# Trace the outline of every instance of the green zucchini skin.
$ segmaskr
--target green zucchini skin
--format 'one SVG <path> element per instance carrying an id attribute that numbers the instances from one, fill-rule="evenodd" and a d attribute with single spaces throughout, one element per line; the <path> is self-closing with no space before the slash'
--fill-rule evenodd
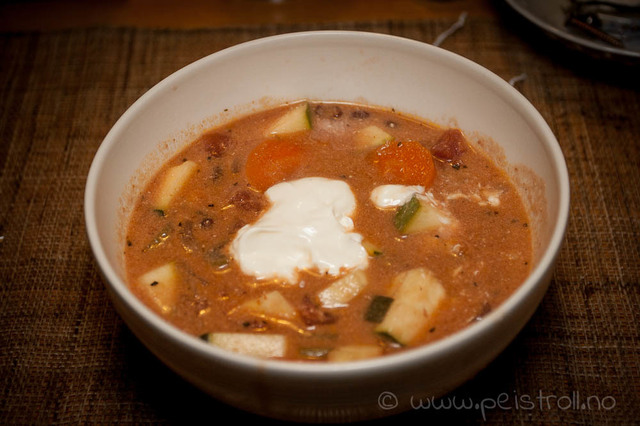
<path id="1" fill-rule="evenodd" d="M 405 232 L 407 227 L 412 220 L 415 216 L 420 208 L 420 202 L 415 194 L 410 200 L 398 208 L 396 213 L 394 217 L 394 226 L 401 232 Z"/>
<path id="2" fill-rule="evenodd" d="M 408 202 L 398 208 L 394 217 L 394 225 L 402 234 L 416 234 L 434 230 L 442 226 L 448 215 L 442 210 L 423 197 L 414 195 Z"/>
<path id="3" fill-rule="evenodd" d="M 390 297 L 381 295 L 376 295 L 371 301 L 365 313 L 364 319 L 369 322 L 380 323 L 384 318 L 386 314 L 394 299 Z"/>

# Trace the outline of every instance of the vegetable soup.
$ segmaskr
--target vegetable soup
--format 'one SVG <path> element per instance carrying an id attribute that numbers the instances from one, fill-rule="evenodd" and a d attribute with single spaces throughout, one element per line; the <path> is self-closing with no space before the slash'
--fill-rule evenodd
<path id="1" fill-rule="evenodd" d="M 160 316 L 184 331 L 226 349 L 260 357 L 304 361 L 335 362 L 382 356 L 433 342 L 480 320 L 503 301 L 528 277 L 532 255 L 532 244 L 527 212 L 508 176 L 488 156 L 471 145 L 459 129 L 441 127 L 386 109 L 358 104 L 302 100 L 248 115 L 207 131 L 167 162 L 145 186 L 131 215 L 124 249 L 127 279 L 132 291 Z"/>

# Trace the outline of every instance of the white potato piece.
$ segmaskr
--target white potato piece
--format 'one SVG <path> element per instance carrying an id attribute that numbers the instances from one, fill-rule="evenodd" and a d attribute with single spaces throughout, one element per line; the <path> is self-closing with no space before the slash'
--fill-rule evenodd
<path id="1" fill-rule="evenodd" d="M 381 323 L 375 328 L 376 332 L 389 336 L 402 345 L 406 345 L 412 342 L 417 336 L 425 331 L 429 325 L 430 317 L 444 298 L 446 294 L 445 289 L 432 272 L 425 268 L 415 268 L 399 274 L 394 280 L 393 285 L 395 289 L 391 295 L 394 300 Z"/>
<path id="2" fill-rule="evenodd" d="M 298 315 L 297 311 L 279 291 L 275 290 L 264 294 L 257 298 L 248 301 L 238 306 L 238 309 L 244 311 L 267 318 L 279 318 L 289 320 L 295 319 Z"/>
<path id="3" fill-rule="evenodd" d="M 198 164 L 192 161 L 184 161 L 184 162 L 169 169 L 163 178 L 156 196 L 154 206 L 156 209 L 164 211 L 168 208 L 171 202 L 191 176 L 198 170 Z"/>
<path id="4" fill-rule="evenodd" d="M 356 142 L 358 146 L 362 148 L 373 147 L 378 147 L 392 140 L 394 137 L 379 127 L 374 125 L 372 125 L 363 128 L 357 131 L 355 135 Z"/>
<path id="5" fill-rule="evenodd" d="M 319 293 L 318 297 L 323 307 L 328 308 L 334 308 L 347 306 L 349 302 L 365 288 L 368 282 L 365 272 L 362 269 L 358 269 L 335 281 Z"/>
<path id="6" fill-rule="evenodd" d="M 244 333 L 222 332 L 215 332 L 207 334 L 205 340 L 211 344 L 233 352 L 265 358 L 284 357 L 287 343 L 285 335 L 275 334 L 260 334 Z"/>
<path id="7" fill-rule="evenodd" d="M 372 358 L 382 355 L 382 347 L 375 345 L 344 345 L 336 348 L 329 352 L 326 359 L 330 362 L 344 362 Z"/>
<path id="8" fill-rule="evenodd" d="M 178 279 L 178 273 L 177 268 L 174 262 L 170 262 L 147 272 L 138 278 L 137 282 L 140 288 L 159 306 L 162 311 L 166 313 L 170 312 L 175 304 L 178 293 L 177 289 Z"/>

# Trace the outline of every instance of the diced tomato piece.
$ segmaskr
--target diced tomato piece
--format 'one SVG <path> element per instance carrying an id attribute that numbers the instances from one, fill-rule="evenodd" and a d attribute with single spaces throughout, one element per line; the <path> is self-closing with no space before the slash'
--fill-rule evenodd
<path id="1" fill-rule="evenodd" d="M 381 146 L 370 154 L 370 159 L 378 170 L 384 182 L 389 184 L 420 185 L 428 187 L 433 183 L 436 173 L 434 162 L 430 151 L 420 143 L 416 141 L 399 142 L 395 141 L 391 141 Z"/>
<path id="2" fill-rule="evenodd" d="M 438 159 L 443 161 L 452 162 L 458 160 L 461 155 L 466 151 L 466 142 L 464 136 L 460 130 L 456 129 L 447 129 L 440 137 L 436 143 L 431 149 L 431 153 Z"/>
<path id="3" fill-rule="evenodd" d="M 273 138 L 263 141 L 252 150 L 248 157 L 246 165 L 246 175 L 249 182 L 252 187 L 260 191 L 264 191 L 273 185 L 277 183 L 285 180 L 293 174 L 302 164 L 305 150 L 302 144 L 294 138 L 288 138 Z"/>

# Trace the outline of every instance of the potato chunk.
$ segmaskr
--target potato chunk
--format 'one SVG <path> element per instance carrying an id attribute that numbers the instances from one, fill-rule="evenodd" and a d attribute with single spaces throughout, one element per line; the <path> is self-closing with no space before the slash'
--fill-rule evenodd
<path id="1" fill-rule="evenodd" d="M 333 308 L 345 306 L 356 296 L 357 296 L 368 283 L 366 275 L 363 270 L 358 269 L 335 281 L 317 295 L 324 308 Z"/>
<path id="2" fill-rule="evenodd" d="M 275 334 L 262 334 L 221 332 L 207 334 L 204 339 L 211 344 L 233 352 L 265 358 L 281 357 L 285 356 L 287 343 L 285 335 Z"/>
<path id="3" fill-rule="evenodd" d="M 375 328 L 376 332 L 390 337 L 397 342 L 403 345 L 407 345 L 428 327 L 431 316 L 445 296 L 445 289 L 432 272 L 425 268 L 416 268 L 401 273 L 395 278 L 393 283 L 395 290 L 391 295 L 394 299 L 381 323 Z"/>
<path id="4" fill-rule="evenodd" d="M 151 270 L 139 277 L 137 282 L 139 286 L 158 306 L 164 313 L 170 312 L 173 308 L 178 294 L 177 290 L 178 276 L 177 268 L 173 262 L 170 262 Z"/>
<path id="5" fill-rule="evenodd" d="M 328 353 L 327 358 L 328 362 L 344 362 L 372 358 L 382 355 L 382 347 L 375 345 L 345 345 L 334 349 Z"/>
<path id="6" fill-rule="evenodd" d="M 379 127 L 374 125 L 370 125 L 357 131 L 355 135 L 357 146 L 362 148 L 373 147 L 378 147 L 385 144 L 393 139 L 392 135 L 391 135 Z"/>
<path id="7" fill-rule="evenodd" d="M 197 163 L 190 161 L 185 161 L 177 166 L 170 168 L 165 175 L 161 183 L 155 199 L 154 208 L 163 211 L 167 209 L 174 198 L 192 175 L 197 171 L 198 167 Z"/>
<path id="8" fill-rule="evenodd" d="M 248 301 L 238 306 L 238 309 L 244 311 L 267 318 L 279 318 L 289 320 L 295 319 L 298 315 L 297 311 L 279 291 L 275 290 Z"/>

